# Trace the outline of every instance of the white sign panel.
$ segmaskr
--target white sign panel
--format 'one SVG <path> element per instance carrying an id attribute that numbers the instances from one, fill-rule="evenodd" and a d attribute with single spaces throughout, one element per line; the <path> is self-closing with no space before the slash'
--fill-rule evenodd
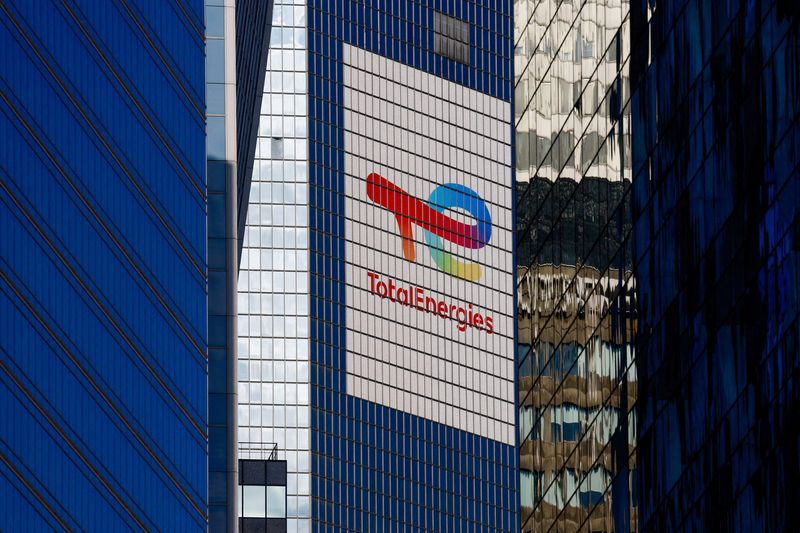
<path id="1" fill-rule="evenodd" d="M 344 122 L 346 217 L 347 393 L 357 397 L 508 444 L 515 444 L 514 381 L 511 150 L 510 104 L 361 49 L 344 44 Z"/>

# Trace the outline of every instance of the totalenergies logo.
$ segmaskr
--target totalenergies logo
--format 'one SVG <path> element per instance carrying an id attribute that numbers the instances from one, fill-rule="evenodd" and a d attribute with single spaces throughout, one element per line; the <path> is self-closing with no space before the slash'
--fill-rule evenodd
<path id="1" fill-rule="evenodd" d="M 427 202 L 419 200 L 377 173 L 371 173 L 367 178 L 367 194 L 370 199 L 393 213 L 396 218 L 401 238 L 404 257 L 413 262 L 417 258 L 413 233 L 413 225 L 421 226 L 425 233 L 425 240 L 432 258 L 439 268 L 448 274 L 473 282 L 482 277 L 482 267 L 476 263 L 461 261 L 444 250 L 442 239 L 469 249 L 478 249 L 484 247 L 491 238 L 491 216 L 485 203 L 476 192 L 467 187 L 457 184 L 442 185 L 433 190 Z M 461 209 L 470 214 L 475 221 L 475 224 L 465 224 L 443 213 L 448 209 Z"/>

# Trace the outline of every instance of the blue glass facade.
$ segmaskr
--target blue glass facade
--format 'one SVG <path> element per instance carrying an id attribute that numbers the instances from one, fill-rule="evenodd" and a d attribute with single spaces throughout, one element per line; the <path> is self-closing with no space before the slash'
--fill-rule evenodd
<path id="1" fill-rule="evenodd" d="M 631 76 L 634 86 L 632 103 L 633 151 L 633 251 L 640 307 L 638 351 L 639 385 L 639 513 L 640 531 L 798 531 L 800 520 L 796 507 L 800 483 L 797 379 L 800 361 L 798 318 L 800 314 L 800 237 L 798 160 L 800 155 L 800 4 L 791 1 L 671 2 L 631 1 L 632 35 L 650 46 L 633 46 Z"/>
<path id="2" fill-rule="evenodd" d="M 87 2 L 17 2 L 0 4 L 0 40 L 4 56 L 0 70 L 0 338 L 0 524 L 1 530 L 86 529 L 110 531 L 125 527 L 179 531 L 205 529 L 207 477 L 206 240 L 203 2 Z"/>
<path id="3" fill-rule="evenodd" d="M 517 460 L 516 447 L 458 429 L 348 394 L 346 323 L 347 305 L 345 277 L 347 258 L 345 252 L 345 121 L 346 109 L 343 50 L 350 45 L 510 103 L 511 97 L 511 3 L 458 1 L 423 3 L 411 1 L 380 2 L 330 1 L 311 0 L 308 5 L 309 221 L 310 297 L 311 515 L 315 530 L 386 531 L 508 531 L 518 529 Z M 468 23 L 468 61 L 459 51 L 458 60 L 436 53 L 442 50 L 435 44 L 434 13 L 438 12 Z"/>

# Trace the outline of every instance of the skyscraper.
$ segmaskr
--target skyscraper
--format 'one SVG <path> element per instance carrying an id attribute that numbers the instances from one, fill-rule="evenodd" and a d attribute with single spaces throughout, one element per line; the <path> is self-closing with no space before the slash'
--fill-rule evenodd
<path id="1" fill-rule="evenodd" d="M 157 529 L 173 531 L 202 530 L 207 524 L 206 206 L 203 12 L 201 2 L 41 2 L 0 2 L 0 41 L 4 53 L 0 69 L 0 399 L 0 526 L 3 531 Z"/>
<path id="2" fill-rule="evenodd" d="M 800 311 L 800 180 L 797 173 L 800 150 L 800 4 L 789 1 L 674 2 L 635 1 L 631 10 L 632 35 L 640 35 L 642 46 L 633 46 L 631 73 L 635 89 L 632 102 L 633 152 L 633 253 L 639 293 L 641 338 L 637 345 L 639 377 L 639 503 L 641 531 L 797 531 L 800 527 L 797 499 L 800 483 L 797 375 L 800 365 L 798 318 Z"/>
<path id="3" fill-rule="evenodd" d="M 329 3 L 276 2 L 239 284 L 239 438 L 248 442 L 276 443 L 287 459 L 289 531 L 326 530 L 513 530 L 518 527 L 513 346 L 511 67 L 511 6 L 462 1 L 425 6 L 403 1 L 387 6 L 374 1 Z"/>
<path id="4" fill-rule="evenodd" d="M 630 25 L 628 0 L 538 1 L 521 0 L 515 3 L 514 63 L 516 154 L 517 369 L 519 388 L 519 429 L 521 519 L 522 531 L 636 531 L 637 502 L 633 489 L 635 467 L 637 378 L 634 336 L 636 329 L 636 299 L 629 240 L 631 182 L 629 88 Z"/>
<path id="5" fill-rule="evenodd" d="M 208 225 L 208 349 L 209 359 L 208 382 L 208 430 L 209 528 L 211 532 L 236 531 L 240 486 L 237 427 L 236 330 L 237 317 L 236 296 L 241 242 L 247 205 L 242 199 L 249 193 L 251 176 L 267 54 L 272 2 L 257 0 L 205 0 L 207 127 Z"/>

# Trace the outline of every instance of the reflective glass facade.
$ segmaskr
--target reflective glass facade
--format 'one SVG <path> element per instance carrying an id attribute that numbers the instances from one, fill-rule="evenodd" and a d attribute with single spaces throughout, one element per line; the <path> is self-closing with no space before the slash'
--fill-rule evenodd
<path id="1" fill-rule="evenodd" d="M 73 2 L 0 2 L 0 213 L 0 531 L 93 530 L 141 530 L 198 531 L 207 527 L 206 203 L 203 2 L 113 2 L 88 0 Z"/>
<path id="2" fill-rule="evenodd" d="M 264 80 L 266 73 L 266 63 L 268 55 L 272 20 L 273 1 L 257 0 L 241 0 L 236 3 L 236 59 L 237 81 L 236 97 L 237 115 L 237 156 L 240 163 L 237 167 L 237 203 L 239 251 L 241 255 L 251 181 L 253 172 L 255 148 L 257 143 Z"/>
<path id="3" fill-rule="evenodd" d="M 279 456 L 287 465 L 286 494 L 288 532 L 306 532 L 310 530 L 310 406 L 309 363 L 308 148 L 306 9 L 305 3 L 277 0 L 273 8 L 270 43 L 245 231 L 238 288 L 238 352 L 239 440 L 243 443 L 277 443 Z M 241 459 L 250 459 L 250 453 L 240 453 Z"/>
<path id="4" fill-rule="evenodd" d="M 791 1 L 669 2 L 632 1 L 632 33 L 650 46 L 633 46 L 631 74 L 635 89 L 633 101 L 633 250 L 640 304 L 640 339 L 637 344 L 639 435 L 638 453 L 640 527 L 644 531 L 797 531 L 800 527 L 797 499 L 800 486 L 797 376 L 800 365 L 798 334 L 800 263 L 800 180 L 797 175 L 800 150 L 800 4 Z"/>
<path id="5" fill-rule="evenodd" d="M 637 502 L 635 493 L 637 376 L 634 337 L 636 329 L 636 300 L 629 241 L 631 180 L 629 90 L 630 21 L 628 0 L 582 1 L 518 1 L 514 3 L 514 64 L 516 161 L 517 369 L 518 375 L 521 530 L 527 531 L 636 531 Z"/>
<path id="6" fill-rule="evenodd" d="M 338 4 L 291 2 L 275 5 L 256 164 L 251 192 L 239 287 L 239 437 L 252 442 L 276 442 L 287 458 L 287 510 L 289 531 L 334 530 L 510 531 L 518 528 L 513 347 L 511 63 L 511 3 L 438 2 L 428 5 L 405 1 L 390 5 L 346 1 Z M 391 210 L 413 206 L 400 216 Z M 403 199 L 391 204 L 388 193 Z"/>

